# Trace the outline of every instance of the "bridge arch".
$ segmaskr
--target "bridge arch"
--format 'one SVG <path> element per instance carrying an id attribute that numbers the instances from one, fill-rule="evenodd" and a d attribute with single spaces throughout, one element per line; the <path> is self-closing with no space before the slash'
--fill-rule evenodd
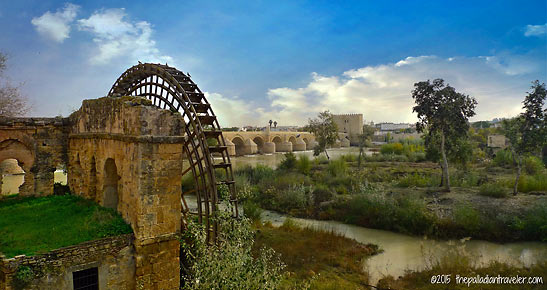
<path id="1" fill-rule="evenodd" d="M 278 149 L 281 148 L 282 144 L 282 142 L 283 142 L 281 137 L 279 136 L 274 136 L 272 139 L 272 141 L 275 145 L 275 152 L 278 152 Z"/>
<path id="2" fill-rule="evenodd" d="M 231 141 L 235 146 L 236 157 L 237 156 L 241 156 L 245 155 L 245 143 L 242 137 L 236 136 Z"/>
<path id="3" fill-rule="evenodd" d="M 257 152 L 261 154 L 265 153 L 264 152 L 264 142 L 265 144 L 264 138 L 260 137 L 262 136 L 257 136 L 252 139 L 252 140 L 257 146 Z"/>
<path id="4" fill-rule="evenodd" d="M 218 201 L 217 186 L 221 184 L 227 186 L 230 196 L 230 200 L 234 205 L 234 216 L 238 216 L 237 202 L 233 177 L 233 173 L 227 148 L 219 123 L 209 103 L 203 93 L 187 74 L 167 65 L 146 63 L 136 65 L 130 68 L 119 77 L 112 87 L 108 95 L 109 97 L 138 96 L 149 99 L 153 105 L 162 109 L 168 109 L 174 112 L 180 112 L 184 121 L 184 130 L 187 140 L 183 148 L 184 154 L 189 163 L 182 173 L 182 177 L 189 174 L 193 177 L 195 188 L 187 192 L 183 192 L 181 197 L 182 213 L 185 218 L 190 213 L 195 213 L 198 217 L 198 221 L 204 224 L 207 235 L 207 243 L 216 240 L 218 225 L 215 219 L 210 219 L 218 209 Z M 196 192 L 197 206 L 197 212 L 192 212 L 186 201 L 187 195 Z M 218 181 L 214 169 L 224 170 L 223 179 Z M 216 139 L 217 146 L 209 146 L 207 139 Z M 220 158 L 212 159 L 212 153 L 220 154 Z"/>

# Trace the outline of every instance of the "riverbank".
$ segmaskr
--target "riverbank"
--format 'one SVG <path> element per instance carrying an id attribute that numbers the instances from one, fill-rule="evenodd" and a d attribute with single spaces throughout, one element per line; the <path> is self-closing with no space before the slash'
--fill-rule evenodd
<path id="1" fill-rule="evenodd" d="M 279 289 L 368 289 L 364 286 L 370 284 L 368 274 L 361 266 L 364 260 L 379 252 L 378 246 L 371 244 L 363 244 L 335 232 L 302 227 L 287 218 L 284 223 L 277 227 L 268 222 L 264 224 L 255 224 L 256 236 L 253 251 L 257 257 L 258 250 L 265 247 L 274 249 L 276 253 L 280 254 L 282 260 L 286 266 L 286 273 Z"/>
<path id="2" fill-rule="evenodd" d="M 547 232 L 543 230 L 547 224 L 547 201 L 544 184 L 547 179 L 545 168 L 541 168 L 533 175 L 526 175 L 521 187 L 535 189 L 515 196 L 508 194 L 511 177 L 510 169 L 477 166 L 466 170 L 452 169 L 450 173 L 453 181 L 452 192 L 445 192 L 439 189 L 440 171 L 436 163 L 424 162 L 392 161 L 399 158 L 381 156 L 369 156 L 359 167 L 356 155 L 346 155 L 330 162 L 321 158 L 310 159 L 304 156 L 288 156 L 276 170 L 265 166 L 245 167 L 236 170 L 236 182 L 240 196 L 245 200 L 244 207 L 251 207 L 255 204 L 261 207 L 300 217 L 340 221 L 365 227 L 389 230 L 402 233 L 444 239 L 458 239 L 467 237 L 498 242 L 523 241 L 547 241 Z M 502 193 L 497 196 L 491 192 Z"/>

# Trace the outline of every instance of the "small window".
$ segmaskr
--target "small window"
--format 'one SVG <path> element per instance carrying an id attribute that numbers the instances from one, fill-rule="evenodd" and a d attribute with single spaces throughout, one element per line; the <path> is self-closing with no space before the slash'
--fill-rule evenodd
<path id="1" fill-rule="evenodd" d="M 98 268 L 94 267 L 96 268 L 92 268 L 84 270 L 73 272 L 73 286 L 74 290 L 99 290 L 98 283 Z"/>

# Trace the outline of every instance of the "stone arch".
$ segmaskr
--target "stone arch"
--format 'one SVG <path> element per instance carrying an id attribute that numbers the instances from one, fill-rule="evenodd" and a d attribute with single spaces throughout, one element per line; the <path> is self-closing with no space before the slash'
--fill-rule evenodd
<path id="1" fill-rule="evenodd" d="M 302 140 L 305 142 L 306 146 L 306 150 L 310 150 L 314 148 L 311 148 L 311 144 L 309 139 L 307 137 L 303 137 Z"/>
<path id="2" fill-rule="evenodd" d="M 231 141 L 235 146 L 235 148 L 236 156 L 240 156 L 245 155 L 245 143 L 242 137 L 236 136 Z"/>
<path id="3" fill-rule="evenodd" d="M 257 136 L 251 140 L 257 145 L 257 150 L 260 154 L 264 153 L 264 143 L 265 143 L 264 139 L 260 136 Z"/>
<path id="4" fill-rule="evenodd" d="M 297 140 L 296 140 L 295 136 L 290 136 L 288 139 L 288 141 L 292 143 L 294 145 L 292 146 L 296 145 Z"/>
<path id="5" fill-rule="evenodd" d="M 119 197 L 118 196 L 118 181 L 120 177 L 117 172 L 117 167 L 115 162 L 113 158 L 108 158 L 105 162 L 104 168 L 103 179 L 103 206 L 108 208 L 117 209 L 118 201 Z"/>
<path id="6" fill-rule="evenodd" d="M 279 136 L 275 136 L 272 138 L 272 142 L 275 143 L 276 147 L 276 152 L 277 150 L 277 148 L 281 147 L 282 141 L 281 137 Z"/>
<path id="7" fill-rule="evenodd" d="M 6 139 L 0 143 L 0 162 L 9 159 L 14 159 L 17 161 L 17 165 L 25 172 L 24 177 L 24 181 L 19 187 L 19 194 L 26 195 L 33 194 L 34 190 L 34 176 L 30 169 L 34 166 L 35 157 L 32 151 L 24 144 L 18 140 L 12 139 Z"/>
<path id="8" fill-rule="evenodd" d="M 20 192 L 20 188 L 24 182 L 24 176 L 25 172 L 21 166 L 19 166 L 18 161 L 12 158 L 8 158 L 0 162 L 0 196 L 4 195 L 17 194 Z"/>

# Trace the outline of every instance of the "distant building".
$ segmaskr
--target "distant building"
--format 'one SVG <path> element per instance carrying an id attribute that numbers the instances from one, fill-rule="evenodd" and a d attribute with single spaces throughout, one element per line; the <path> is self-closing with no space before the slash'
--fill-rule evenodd
<path id="1" fill-rule="evenodd" d="M 381 131 L 395 131 L 407 129 L 412 128 L 412 124 L 406 123 L 393 123 L 389 122 L 391 123 L 380 123 L 376 124 L 376 127 Z"/>
<path id="2" fill-rule="evenodd" d="M 349 135 L 350 144 L 355 146 L 359 144 L 359 135 L 363 133 L 363 114 L 341 114 L 339 115 L 333 115 L 336 124 L 338 128 L 338 132 L 345 133 Z"/>
<path id="3" fill-rule="evenodd" d="M 494 149 L 494 151 L 499 150 L 506 148 L 506 137 L 503 135 L 493 134 L 495 135 L 489 135 L 487 141 L 487 146 Z"/>

